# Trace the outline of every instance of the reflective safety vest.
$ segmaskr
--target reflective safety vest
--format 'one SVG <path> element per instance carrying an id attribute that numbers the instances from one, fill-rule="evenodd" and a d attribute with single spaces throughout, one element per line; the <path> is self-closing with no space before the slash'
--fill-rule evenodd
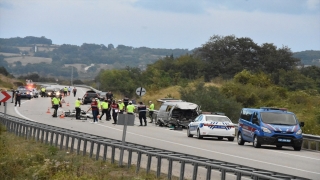
<path id="1" fill-rule="evenodd" d="M 123 110 L 125 105 L 124 104 L 123 102 L 122 102 L 118 104 L 119 106 L 119 110 Z"/>
<path id="2" fill-rule="evenodd" d="M 127 108 L 127 112 L 130 113 L 134 113 L 135 108 L 134 105 L 130 104 L 132 105 L 128 105 Z"/>
<path id="3" fill-rule="evenodd" d="M 102 109 L 108 109 L 108 103 L 107 102 L 103 102 L 101 103 Z"/>
<path id="4" fill-rule="evenodd" d="M 64 91 L 68 91 L 68 90 L 65 86 Z"/>
<path id="5" fill-rule="evenodd" d="M 54 105 L 59 105 L 60 101 L 60 99 L 55 97 L 52 99 L 52 101 Z"/>
<path id="6" fill-rule="evenodd" d="M 76 100 L 75 103 L 75 107 L 77 108 L 78 107 L 79 108 L 81 104 L 80 100 Z"/>
<path id="7" fill-rule="evenodd" d="M 154 104 L 152 103 L 149 107 L 149 111 L 153 111 L 154 109 Z"/>
<path id="8" fill-rule="evenodd" d="M 46 89 L 44 87 L 40 89 L 42 90 L 40 91 L 45 92 Z"/>

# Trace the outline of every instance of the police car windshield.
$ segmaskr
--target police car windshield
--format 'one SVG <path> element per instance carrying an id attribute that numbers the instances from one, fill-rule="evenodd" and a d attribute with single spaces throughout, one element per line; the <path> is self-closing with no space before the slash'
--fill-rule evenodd
<path id="1" fill-rule="evenodd" d="M 297 124 L 297 122 L 293 114 L 278 113 L 272 112 L 261 112 L 261 117 L 263 122 L 265 123 L 272 124 L 289 125 L 293 125 Z"/>
<path id="2" fill-rule="evenodd" d="M 231 122 L 231 120 L 229 118 L 221 116 L 206 116 L 206 121 L 211 122 Z"/>

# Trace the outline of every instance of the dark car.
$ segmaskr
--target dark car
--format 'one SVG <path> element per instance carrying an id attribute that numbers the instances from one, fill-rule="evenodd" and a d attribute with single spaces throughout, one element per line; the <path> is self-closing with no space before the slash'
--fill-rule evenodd
<path id="1" fill-rule="evenodd" d="M 31 91 L 29 90 L 20 88 L 19 90 L 18 90 L 21 96 L 21 98 L 25 98 L 30 99 L 32 98 Z"/>
<path id="2" fill-rule="evenodd" d="M 100 100 L 104 100 L 106 97 L 107 92 L 102 92 L 98 93 L 98 94 L 100 98 Z"/>
<path id="3" fill-rule="evenodd" d="M 92 98 L 99 98 L 100 100 L 99 94 L 94 91 L 90 91 L 92 90 L 88 91 L 87 91 L 83 97 L 82 99 L 83 103 L 84 104 L 91 103 L 92 102 Z"/>
<path id="4" fill-rule="evenodd" d="M 49 97 L 56 97 L 57 95 L 60 96 L 60 88 L 54 88 L 50 87 L 52 88 L 47 88 L 46 91 L 46 96 Z"/>

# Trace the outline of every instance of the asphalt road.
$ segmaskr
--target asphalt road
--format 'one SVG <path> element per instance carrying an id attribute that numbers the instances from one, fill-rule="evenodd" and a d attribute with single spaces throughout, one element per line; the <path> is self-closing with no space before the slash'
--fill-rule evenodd
<path id="1" fill-rule="evenodd" d="M 221 141 L 214 138 L 207 138 L 200 140 L 193 138 L 188 138 L 186 134 L 186 130 L 180 131 L 174 131 L 167 128 L 159 127 L 149 123 L 147 127 L 138 127 L 139 123 L 136 118 L 135 126 L 129 126 L 127 129 L 126 141 L 158 148 L 189 154 L 195 155 L 218 160 L 225 161 L 252 167 L 274 171 L 312 179 L 320 179 L 320 153 L 304 150 L 298 151 L 294 151 L 292 147 L 286 147 L 279 149 L 272 146 L 264 146 L 261 148 L 253 148 L 251 143 L 247 143 L 243 146 L 237 145 L 236 141 L 230 142 L 225 139 Z M 92 124 L 88 121 L 84 122 L 69 118 L 59 119 L 61 118 L 53 118 L 45 112 L 51 107 L 50 98 L 42 98 L 40 97 L 29 100 L 22 100 L 22 107 L 16 107 L 8 100 L 7 112 L 8 114 L 28 119 L 34 121 L 93 134 L 119 140 L 122 140 L 122 132 L 123 126 L 110 124 L 114 121 L 103 121 L 96 124 Z M 85 90 L 84 88 L 78 88 L 78 93 L 76 97 L 70 96 L 66 97 L 62 109 L 59 107 L 60 115 L 62 110 L 66 111 L 74 109 L 74 103 L 77 97 L 83 97 Z M 82 105 L 83 110 L 89 109 L 89 105 Z M 203 174 L 197 179 L 204 179 L 205 174 Z M 4 107 L 0 106 L 0 112 L 4 112 Z M 204 170 L 199 170 L 198 173 L 204 173 Z M 71 106 L 66 106 L 67 102 Z M 186 177 L 190 176 L 186 173 Z M 50 109 L 51 113 L 54 110 Z"/>

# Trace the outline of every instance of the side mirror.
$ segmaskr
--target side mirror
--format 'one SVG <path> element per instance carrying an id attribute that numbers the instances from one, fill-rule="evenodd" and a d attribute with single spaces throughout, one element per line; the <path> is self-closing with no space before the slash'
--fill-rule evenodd
<path id="1" fill-rule="evenodd" d="M 300 127 L 304 127 L 304 122 L 300 122 L 299 126 L 300 124 Z"/>

